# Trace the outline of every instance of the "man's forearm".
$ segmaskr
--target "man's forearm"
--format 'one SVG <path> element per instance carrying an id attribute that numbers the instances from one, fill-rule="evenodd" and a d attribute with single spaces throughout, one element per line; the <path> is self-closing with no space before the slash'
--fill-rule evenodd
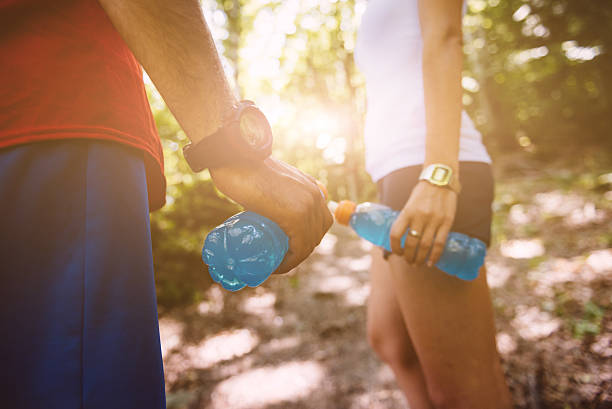
<path id="1" fill-rule="evenodd" d="M 210 31 L 206 23 L 198 0 L 132 0 L 128 1 L 114 0 L 98 0 L 113 24 L 135 56 L 147 72 L 168 106 L 189 138 L 195 142 L 214 132 L 221 124 L 222 119 L 235 101 L 226 78 Z"/>

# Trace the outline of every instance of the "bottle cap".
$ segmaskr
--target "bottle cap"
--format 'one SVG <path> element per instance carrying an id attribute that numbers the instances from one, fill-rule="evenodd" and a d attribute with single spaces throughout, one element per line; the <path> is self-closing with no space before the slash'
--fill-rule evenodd
<path id="1" fill-rule="evenodd" d="M 324 184 L 323 185 L 320 181 L 316 180 L 316 183 L 321 192 L 326 202 L 328 199 L 328 192 Z"/>
<path id="2" fill-rule="evenodd" d="M 334 212 L 334 216 L 337 222 L 344 225 L 348 225 L 351 215 L 355 212 L 356 204 L 353 202 L 348 200 L 344 200 L 339 202 L 336 207 Z"/>

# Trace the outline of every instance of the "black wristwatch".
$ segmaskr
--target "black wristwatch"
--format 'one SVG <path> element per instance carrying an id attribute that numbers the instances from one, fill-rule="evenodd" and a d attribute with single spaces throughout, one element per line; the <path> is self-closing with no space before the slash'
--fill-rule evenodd
<path id="1" fill-rule="evenodd" d="M 244 164 L 260 162 L 270 156 L 271 152 L 273 139 L 270 126 L 265 116 L 255 105 L 252 101 L 244 100 L 235 105 L 228 116 L 223 122 L 222 126 L 214 133 L 204 138 L 195 144 L 190 143 L 183 148 L 183 154 L 188 164 L 194 172 L 199 172 L 205 169 L 219 167 L 234 164 Z"/>

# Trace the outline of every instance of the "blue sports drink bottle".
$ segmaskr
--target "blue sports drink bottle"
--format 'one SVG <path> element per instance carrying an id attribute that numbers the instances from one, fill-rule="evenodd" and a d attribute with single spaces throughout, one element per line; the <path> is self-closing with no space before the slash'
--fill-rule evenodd
<path id="1" fill-rule="evenodd" d="M 366 202 L 358 205 L 350 201 L 343 201 L 339 203 L 330 202 L 330 208 L 334 214 L 335 218 L 340 224 L 349 225 L 359 236 L 376 245 L 391 251 L 390 244 L 390 229 L 400 212 L 380 204 Z M 443 253 L 435 266 L 448 274 L 466 281 L 474 280 L 478 275 L 478 271 L 483 264 L 486 253 L 486 245 L 481 240 L 456 232 L 449 232 Z M 408 235 L 408 230 L 402 239 L 402 245 Z"/>
<path id="2" fill-rule="evenodd" d="M 246 210 L 231 217 L 211 231 L 207 236 L 202 251 L 202 259 L 208 266 L 209 273 L 214 281 L 220 284 L 224 288 L 231 291 L 238 291 L 246 286 L 255 287 L 262 283 L 278 268 L 289 248 L 289 238 L 275 222 L 263 216 Z M 327 192 L 325 187 L 318 182 L 319 188 L 323 197 L 327 200 Z"/>
<path id="3" fill-rule="evenodd" d="M 288 249 L 288 237 L 276 223 L 269 219 L 256 213 L 247 211 L 236 214 L 217 227 L 207 235 L 202 251 L 202 259 L 208 266 L 209 273 L 214 281 L 219 283 L 224 288 L 231 291 L 236 291 L 248 286 L 255 287 L 263 283 L 280 264 Z"/>

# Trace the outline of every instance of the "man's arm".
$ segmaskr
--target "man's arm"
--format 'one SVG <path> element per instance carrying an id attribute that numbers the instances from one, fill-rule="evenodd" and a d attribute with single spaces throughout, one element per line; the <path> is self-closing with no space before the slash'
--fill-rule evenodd
<path id="1" fill-rule="evenodd" d="M 135 56 L 145 69 L 186 134 L 194 143 L 218 130 L 226 112 L 231 108 L 235 101 L 222 69 L 219 57 L 198 0 L 98 0 Z M 210 170 L 215 185 L 223 192 L 246 208 L 274 220 L 289 237 L 289 251 L 276 273 L 287 272 L 305 259 L 319 242 L 332 223 L 332 217 L 313 178 L 288 165 L 269 157 L 261 164 L 249 166 L 227 166 Z"/>
<path id="2" fill-rule="evenodd" d="M 224 115 L 236 102 L 223 72 L 221 62 L 198 0 L 128 0 L 98 0 L 113 24 L 155 85 L 186 134 L 194 143 L 217 130 Z"/>

